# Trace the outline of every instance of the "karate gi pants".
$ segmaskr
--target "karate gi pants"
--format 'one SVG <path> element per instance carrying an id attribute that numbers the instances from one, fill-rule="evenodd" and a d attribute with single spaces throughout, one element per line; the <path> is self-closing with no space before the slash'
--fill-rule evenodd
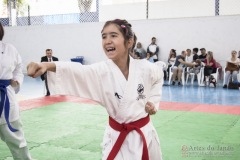
<path id="1" fill-rule="evenodd" d="M 1 124 L 0 127 L 0 135 L 1 139 L 5 142 L 10 150 L 14 160 L 32 160 L 31 156 L 30 155 L 29 151 L 27 147 L 27 143 L 24 137 L 24 134 L 22 128 L 22 124 L 20 120 L 16 120 L 18 121 L 11 122 L 11 125 L 16 129 L 18 129 L 18 131 L 14 132 L 10 131 L 7 124 Z"/>

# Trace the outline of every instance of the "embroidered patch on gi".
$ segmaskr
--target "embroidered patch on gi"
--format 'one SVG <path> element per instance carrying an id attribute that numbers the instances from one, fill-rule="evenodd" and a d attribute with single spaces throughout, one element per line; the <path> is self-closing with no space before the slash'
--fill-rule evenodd
<path id="1" fill-rule="evenodd" d="M 147 96 L 143 95 L 144 91 L 144 86 L 142 84 L 138 84 L 138 86 L 137 91 L 139 95 L 138 96 L 136 100 L 142 99 L 147 98 L 145 97 Z"/>

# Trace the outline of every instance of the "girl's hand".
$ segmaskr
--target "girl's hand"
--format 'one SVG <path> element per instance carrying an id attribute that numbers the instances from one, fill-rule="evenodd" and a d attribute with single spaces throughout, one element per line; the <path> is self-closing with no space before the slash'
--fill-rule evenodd
<path id="1" fill-rule="evenodd" d="M 19 82 L 14 80 L 11 80 L 10 83 L 12 87 L 16 87 L 19 86 Z"/>
<path id="2" fill-rule="evenodd" d="M 154 104 L 150 102 L 147 102 L 145 106 L 145 111 L 150 115 L 152 115 L 156 113 L 157 111 L 155 108 Z"/>
<path id="3" fill-rule="evenodd" d="M 32 62 L 28 64 L 27 68 L 27 72 L 28 76 L 35 78 L 43 74 L 47 71 L 47 67 L 42 63 L 38 63 Z"/>

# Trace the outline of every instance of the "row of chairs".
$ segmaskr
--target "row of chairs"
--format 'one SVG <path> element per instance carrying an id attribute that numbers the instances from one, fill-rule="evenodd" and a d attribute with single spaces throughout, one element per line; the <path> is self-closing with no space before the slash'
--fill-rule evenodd
<path id="1" fill-rule="evenodd" d="M 197 75 L 198 85 L 201 86 L 203 84 L 204 80 L 204 68 L 203 66 L 200 70 L 200 71 Z M 188 82 L 189 75 L 191 78 L 191 83 L 192 85 L 195 77 L 195 73 L 188 73 L 186 78 L 186 82 Z M 215 78 L 217 84 L 219 77 L 219 68 L 217 68 L 216 73 L 212 73 L 211 75 Z"/>
<path id="2" fill-rule="evenodd" d="M 187 73 L 186 75 L 186 82 L 185 79 L 185 71 L 186 69 L 184 68 L 183 67 L 182 78 L 181 76 L 182 85 L 184 85 L 188 83 L 189 77 L 191 78 L 191 84 L 193 84 L 194 83 L 195 73 Z M 203 84 L 204 78 L 204 68 L 203 66 L 200 70 L 200 71 L 197 75 L 198 84 L 199 86 Z M 155 64 L 161 67 L 166 70 L 167 66 L 165 62 L 161 61 L 157 61 L 156 63 L 155 61 Z M 169 78 L 168 83 L 170 86 L 172 78 L 173 74 L 172 70 L 173 66 L 171 68 L 170 66 L 169 73 Z M 219 68 L 217 68 L 216 73 L 212 73 L 211 75 L 216 79 L 216 83 L 217 83 L 219 75 Z M 187 69 L 187 72 L 189 71 L 189 66 Z"/>

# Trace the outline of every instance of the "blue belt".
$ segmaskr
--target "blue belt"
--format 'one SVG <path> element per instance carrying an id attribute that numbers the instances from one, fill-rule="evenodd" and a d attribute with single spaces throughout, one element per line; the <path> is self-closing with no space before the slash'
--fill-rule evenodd
<path id="1" fill-rule="evenodd" d="M 12 132 L 15 132 L 19 130 L 13 128 L 10 123 L 9 120 L 10 104 L 9 99 L 7 93 L 7 86 L 11 85 L 10 84 L 10 80 L 0 80 L 0 87 L 1 97 L 0 101 L 1 99 L 0 104 L 0 119 L 4 108 L 4 113 L 7 124 L 9 128 Z"/>

